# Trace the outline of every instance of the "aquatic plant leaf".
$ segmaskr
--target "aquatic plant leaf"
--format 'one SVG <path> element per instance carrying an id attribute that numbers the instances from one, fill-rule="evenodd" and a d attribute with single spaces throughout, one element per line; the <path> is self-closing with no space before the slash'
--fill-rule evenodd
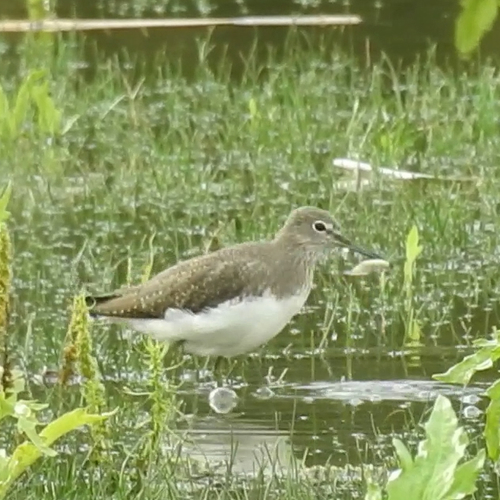
<path id="1" fill-rule="evenodd" d="M 0 223 L 5 222 L 3 221 L 7 220 L 10 215 L 10 214 L 7 210 L 7 206 L 10 199 L 11 194 L 12 190 L 12 186 L 10 182 L 9 182 L 0 197 Z"/>
<path id="2" fill-rule="evenodd" d="M 80 117 L 80 115 L 74 115 L 66 120 L 64 124 L 62 126 L 60 134 L 64 135 L 71 130 Z"/>
<path id="3" fill-rule="evenodd" d="M 9 102 L 6 94 L 2 86 L 0 84 L 0 134 L 10 133 L 10 129 L 8 125 L 8 120 L 10 109 Z"/>
<path id="4" fill-rule="evenodd" d="M 4 482 L 8 480 L 9 475 L 9 471 L 8 467 L 10 458 L 7 454 L 5 449 L 0 449 L 0 485 Z"/>
<path id="5" fill-rule="evenodd" d="M 84 425 L 90 425 L 104 420 L 115 414 L 117 410 L 101 414 L 89 414 L 84 408 L 78 408 L 78 409 L 68 412 L 50 423 L 41 431 L 40 436 L 46 439 L 46 443 L 49 445 L 64 435 Z"/>
<path id="6" fill-rule="evenodd" d="M 402 470 L 406 471 L 410 470 L 413 466 L 413 459 L 408 449 L 403 442 L 396 438 L 392 440 L 393 445 L 395 448 Z"/>
<path id="7" fill-rule="evenodd" d="M 444 373 L 438 374 L 434 374 L 433 378 L 442 382 L 458 384 L 467 384 L 476 372 L 486 370 L 492 367 L 494 362 L 500 358 L 500 345 L 495 341 L 490 341 L 487 345 L 475 353 L 465 357 L 463 360 L 453 366 Z"/>
<path id="8" fill-rule="evenodd" d="M 49 447 L 58 439 L 81 426 L 94 424 L 103 420 L 115 413 L 115 412 L 100 415 L 90 414 L 83 408 L 79 408 L 65 414 L 48 424 L 40 433 L 40 438 L 44 440 L 44 446 Z M 0 481 L 0 499 L 5 498 L 7 491 L 14 481 L 44 453 L 31 442 L 24 442 L 15 449 L 9 460 L 8 467 L 8 475 L 6 481 Z"/>
<path id="9" fill-rule="evenodd" d="M 365 500 L 382 500 L 383 496 L 383 494 L 382 490 L 379 485 L 371 481 L 370 481 L 368 482 L 367 483 L 367 489 L 365 497 Z"/>
<path id="10" fill-rule="evenodd" d="M 41 84 L 33 87 L 31 93 L 34 101 L 37 107 L 38 113 L 37 112 L 39 130 L 43 133 L 53 136 L 59 134 L 61 129 L 61 121 L 62 123 L 61 112 L 56 107 L 53 100 L 50 95 L 49 91 L 48 82 L 44 82 Z"/>
<path id="11" fill-rule="evenodd" d="M 498 6 L 498 0 L 462 0 L 462 10 L 457 19 L 455 29 L 455 45 L 460 54 L 467 55 L 475 49 L 486 32 L 491 29 L 497 16 Z"/>
<path id="12" fill-rule="evenodd" d="M 248 104 L 248 105 L 250 116 L 253 120 L 254 119 L 257 117 L 258 117 L 258 112 L 256 100 L 253 97 L 249 99 Z"/>
<path id="13" fill-rule="evenodd" d="M 13 397 L 12 396 L 8 397 L 6 397 L 4 390 L 0 391 L 0 420 L 8 416 L 10 416 L 14 414 L 14 407 L 15 401 Z"/>
<path id="14" fill-rule="evenodd" d="M 387 488 L 389 500 L 398 500 L 402 498 L 409 500 L 453 500 L 463 498 L 467 492 L 474 491 L 476 478 L 484 461 L 484 451 L 469 461 L 459 466 L 459 462 L 463 457 L 468 443 L 468 439 L 464 429 L 458 426 L 458 420 L 449 400 L 445 396 L 438 395 L 428 421 L 424 426 L 426 439 L 419 443 L 417 454 L 411 466 L 406 453 L 402 452 L 404 463 L 403 468 L 395 472 L 388 481 Z M 403 449 L 399 447 L 398 454 Z"/>
<path id="15" fill-rule="evenodd" d="M 486 442 L 489 458 L 496 461 L 500 458 L 500 428 L 499 424 L 500 420 L 500 380 L 498 380 L 490 386 L 486 392 L 486 395 L 490 398 L 490 402 L 486 410 L 486 420 L 484 434 Z"/>
<path id="16" fill-rule="evenodd" d="M 55 456 L 58 454 L 47 446 L 38 434 L 36 430 L 36 426 L 41 424 L 37 420 L 33 418 L 19 416 L 18 419 L 17 426 L 19 431 L 24 433 L 33 444 L 40 452 L 49 456 Z"/>
<path id="17" fill-rule="evenodd" d="M 407 237 L 406 246 L 406 253 L 407 261 L 414 262 L 421 252 L 422 252 L 423 248 L 419 243 L 419 238 L 418 229 L 415 224 L 411 229 Z"/>
<path id="18" fill-rule="evenodd" d="M 473 494 L 476 490 L 476 481 L 483 468 L 486 454 L 484 449 L 481 449 L 475 457 L 457 467 L 454 477 L 454 481 L 447 495 L 446 499 L 461 499 L 468 495 Z"/>
<path id="19" fill-rule="evenodd" d="M 23 81 L 19 88 L 10 117 L 10 127 L 11 133 L 14 137 L 19 134 L 21 129 L 22 124 L 26 118 L 31 101 L 32 90 L 34 83 L 47 73 L 43 70 L 39 70 L 37 71 L 32 71 Z"/>

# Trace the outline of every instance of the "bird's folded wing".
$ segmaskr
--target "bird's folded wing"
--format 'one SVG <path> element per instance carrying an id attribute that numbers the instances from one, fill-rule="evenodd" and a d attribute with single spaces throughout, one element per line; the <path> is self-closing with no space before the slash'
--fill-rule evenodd
<path id="1" fill-rule="evenodd" d="M 267 266 L 262 262 L 243 259 L 236 255 L 228 259 L 216 259 L 212 253 L 193 260 L 180 263 L 155 276 L 145 284 L 127 289 L 122 289 L 105 296 L 86 298 L 92 315 L 128 318 L 163 318 L 167 309 L 183 309 L 195 313 L 230 300 L 239 300 L 240 297 L 262 293 L 259 284 L 268 272 Z"/>

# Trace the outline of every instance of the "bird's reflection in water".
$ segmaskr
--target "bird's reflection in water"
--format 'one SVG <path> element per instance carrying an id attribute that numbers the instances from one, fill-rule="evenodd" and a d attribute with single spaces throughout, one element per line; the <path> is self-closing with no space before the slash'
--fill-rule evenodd
<path id="1" fill-rule="evenodd" d="M 182 444 L 182 455 L 205 464 L 212 470 L 225 473 L 251 475 L 259 473 L 270 474 L 283 473 L 289 468 L 292 459 L 291 444 L 287 433 L 260 424 L 236 419 L 217 417 L 208 417 L 201 419 L 193 419 L 185 433 L 185 438 Z"/>

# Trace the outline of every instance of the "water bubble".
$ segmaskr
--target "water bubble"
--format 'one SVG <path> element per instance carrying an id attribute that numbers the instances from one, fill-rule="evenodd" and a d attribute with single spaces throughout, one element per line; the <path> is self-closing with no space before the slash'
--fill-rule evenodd
<path id="1" fill-rule="evenodd" d="M 436 398 L 437 394 L 433 391 L 422 390 L 417 393 L 417 397 L 419 400 L 426 401 L 430 401 Z"/>
<path id="2" fill-rule="evenodd" d="M 27 417 L 31 414 L 31 410 L 30 409 L 25 403 L 21 402 L 17 402 L 14 407 L 14 413 L 18 416 L 23 417 Z"/>
<path id="3" fill-rule="evenodd" d="M 358 398 L 351 398 L 348 402 L 348 404 L 354 407 L 358 406 L 364 403 L 364 402 L 362 399 Z"/>
<path id="4" fill-rule="evenodd" d="M 196 383 L 197 373 L 195 370 L 185 370 L 180 376 L 180 378 L 181 382 L 190 383 Z"/>
<path id="5" fill-rule="evenodd" d="M 222 388 L 217 388 L 211 391 L 209 395 L 209 404 L 213 411 L 220 414 L 226 414 L 230 412 L 237 404 L 238 397 L 236 393 L 232 389 L 221 387 Z"/>
<path id="6" fill-rule="evenodd" d="M 474 394 L 467 394 L 469 395 L 464 395 L 461 399 L 460 397 L 462 403 L 469 405 L 474 405 L 478 404 L 481 400 L 481 399 L 478 395 Z"/>
<path id="7" fill-rule="evenodd" d="M 275 394 L 269 387 L 265 386 L 257 389 L 254 394 L 256 398 L 263 399 L 269 399 L 275 396 Z"/>
<path id="8" fill-rule="evenodd" d="M 463 408 L 462 413 L 464 417 L 465 418 L 472 419 L 476 419 L 480 417 L 482 413 L 480 409 L 475 406 L 471 405 L 472 406 L 467 406 Z"/>

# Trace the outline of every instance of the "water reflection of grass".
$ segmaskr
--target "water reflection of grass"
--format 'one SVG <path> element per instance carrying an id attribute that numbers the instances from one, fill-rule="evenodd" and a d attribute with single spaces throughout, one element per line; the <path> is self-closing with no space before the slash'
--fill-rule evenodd
<path id="1" fill-rule="evenodd" d="M 80 59 L 67 48 L 42 61 L 45 71 L 26 94 L 25 112 L 12 128 L 0 120 L 0 130 L 10 130 L 0 143 L 0 178 L 13 180 L 12 225 L 15 309 L 10 326 L 18 357 L 32 374 L 47 366 L 57 368 L 68 322 L 66 311 L 71 298 L 85 286 L 103 290 L 129 281 L 139 281 L 151 254 L 150 237 L 155 234 L 153 272 L 212 245 L 269 237 L 293 205 L 314 204 L 335 210 L 347 233 L 360 242 L 382 250 L 393 265 L 381 296 L 377 280 L 340 281 L 332 264 L 321 270 L 308 312 L 292 325 L 297 335 L 283 334 L 263 349 L 260 358 L 287 355 L 293 371 L 293 358 L 320 344 L 323 352 L 332 347 L 400 349 L 404 345 L 407 314 L 403 284 L 404 242 L 414 224 L 425 249 L 411 285 L 413 307 L 418 314 L 422 343 L 429 345 L 469 344 L 471 337 L 482 337 L 497 320 L 498 277 L 497 248 L 498 123 L 500 78 L 485 65 L 478 74 L 451 75 L 435 68 L 432 57 L 402 75 L 383 65 L 363 70 L 342 55 L 301 52 L 291 48 L 285 63 L 270 63 L 260 71 L 258 61 L 249 61 L 246 77 L 239 83 L 230 82 L 230 69 L 223 64 L 215 75 L 202 63 L 193 82 L 182 78 L 177 67 L 158 64 L 156 74 L 143 74 L 139 63 L 102 60 L 92 79 L 85 79 L 77 69 Z M 55 462 L 40 464 L 37 475 L 25 479 L 10 498 L 131 498 L 180 497 L 189 482 L 203 498 L 243 498 L 265 492 L 268 498 L 311 498 L 335 484 L 335 480 L 308 488 L 308 483 L 292 478 L 273 487 L 267 478 L 244 487 L 225 477 L 222 486 L 209 481 L 202 471 L 192 472 L 165 440 L 176 409 L 165 408 L 158 393 L 176 374 L 158 368 L 178 361 L 178 352 L 163 353 L 137 336 L 127 339 L 121 330 L 95 325 L 92 343 L 99 374 L 111 378 L 105 394 L 107 408 L 121 407 L 110 428 L 112 467 L 100 467 L 84 459 L 91 439 L 83 435 L 68 443 L 68 453 Z M 478 177 L 479 185 L 439 183 L 389 183 L 382 178 L 364 192 L 345 191 L 338 187 L 339 173 L 332 168 L 332 158 L 345 155 L 369 159 L 374 164 L 399 165 L 426 172 Z M 0 81 L 8 103 L 15 103 L 24 77 L 39 68 L 36 58 L 27 57 L 18 75 L 2 73 Z M 80 405 L 80 392 L 70 385 L 63 395 L 33 387 L 57 412 Z M 155 443 L 154 451 L 144 446 L 145 438 Z M 27 332 L 27 317 L 33 329 Z"/>

